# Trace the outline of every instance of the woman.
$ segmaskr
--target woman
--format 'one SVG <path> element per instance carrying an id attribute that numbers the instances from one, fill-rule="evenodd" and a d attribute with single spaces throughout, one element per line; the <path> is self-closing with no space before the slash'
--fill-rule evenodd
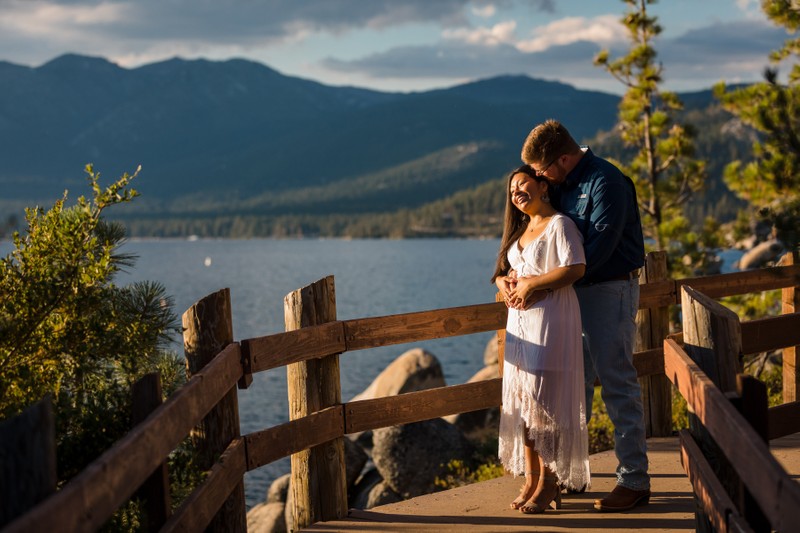
<path id="1" fill-rule="evenodd" d="M 499 435 L 499 457 L 505 468 L 516 476 L 524 473 L 526 481 L 511 507 L 527 514 L 543 513 L 552 502 L 559 509 L 561 487 L 579 490 L 589 484 L 588 437 L 586 428 L 580 311 L 572 283 L 584 276 L 585 262 L 580 232 L 569 218 L 557 212 L 549 203 L 547 180 L 525 164 L 511 173 L 507 181 L 507 196 L 503 237 L 493 278 L 508 307 L 503 380 L 503 401 Z"/>

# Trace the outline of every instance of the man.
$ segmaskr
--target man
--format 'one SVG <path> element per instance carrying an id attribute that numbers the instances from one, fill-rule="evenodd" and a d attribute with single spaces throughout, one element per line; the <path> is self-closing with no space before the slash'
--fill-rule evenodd
<path id="1" fill-rule="evenodd" d="M 595 379 L 599 378 L 602 396 L 615 430 L 615 452 L 618 460 L 617 485 L 611 493 L 595 501 L 594 508 L 600 511 L 623 511 L 649 502 L 650 492 L 644 418 L 640 388 L 632 359 L 639 295 L 638 272 L 644 263 L 643 236 L 634 183 L 611 163 L 594 155 L 588 147 L 581 148 L 562 124 L 549 119 L 531 130 L 522 148 L 522 160 L 552 184 L 552 205 L 573 219 L 583 236 L 586 259 L 586 270 L 583 278 L 574 284 L 580 305 L 584 339 L 584 358 L 587 404 L 587 420 L 590 416 Z"/>

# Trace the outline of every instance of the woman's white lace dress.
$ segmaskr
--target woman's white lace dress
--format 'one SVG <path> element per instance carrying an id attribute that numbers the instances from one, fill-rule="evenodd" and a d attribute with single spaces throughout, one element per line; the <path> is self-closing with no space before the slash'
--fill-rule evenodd
<path id="1" fill-rule="evenodd" d="M 588 438 L 586 420 L 580 309 L 573 287 L 569 286 L 550 292 L 544 299 L 523 311 L 508 309 L 503 377 L 502 410 L 499 431 L 499 458 L 506 469 L 516 476 L 525 473 L 524 432 L 526 427 L 544 464 L 557 474 L 560 483 L 575 489 L 589 485 Z M 509 248 L 508 257 L 511 266 L 520 276 L 539 275 L 561 266 L 585 263 L 582 238 L 572 219 L 557 213 L 552 218 L 544 232 L 521 251 L 517 241 Z"/>

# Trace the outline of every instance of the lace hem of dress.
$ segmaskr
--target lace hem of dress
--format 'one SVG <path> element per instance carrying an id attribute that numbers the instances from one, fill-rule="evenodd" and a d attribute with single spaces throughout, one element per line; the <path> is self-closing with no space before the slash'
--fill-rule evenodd
<path id="1" fill-rule="evenodd" d="M 526 470 L 525 459 L 525 428 L 528 428 L 528 438 L 534 442 L 534 447 L 545 465 L 556 474 L 563 487 L 575 489 L 589 488 L 590 476 L 588 457 L 588 433 L 585 421 L 585 410 L 581 404 L 579 421 L 556 422 L 547 410 L 535 400 L 531 394 L 520 392 L 534 390 L 531 383 L 521 383 L 537 379 L 528 374 L 522 382 L 504 385 L 503 402 L 499 431 L 499 458 L 504 467 L 515 476 L 523 475 Z"/>

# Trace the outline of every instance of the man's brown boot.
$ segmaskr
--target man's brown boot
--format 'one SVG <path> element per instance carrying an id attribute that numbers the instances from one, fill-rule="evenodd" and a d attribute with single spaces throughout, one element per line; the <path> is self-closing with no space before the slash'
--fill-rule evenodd
<path id="1" fill-rule="evenodd" d="M 595 500 L 594 504 L 594 508 L 599 511 L 608 512 L 616 512 L 628 510 L 639 505 L 644 505 L 648 503 L 651 493 L 650 489 L 634 490 L 618 485 L 611 492 L 603 498 Z"/>

